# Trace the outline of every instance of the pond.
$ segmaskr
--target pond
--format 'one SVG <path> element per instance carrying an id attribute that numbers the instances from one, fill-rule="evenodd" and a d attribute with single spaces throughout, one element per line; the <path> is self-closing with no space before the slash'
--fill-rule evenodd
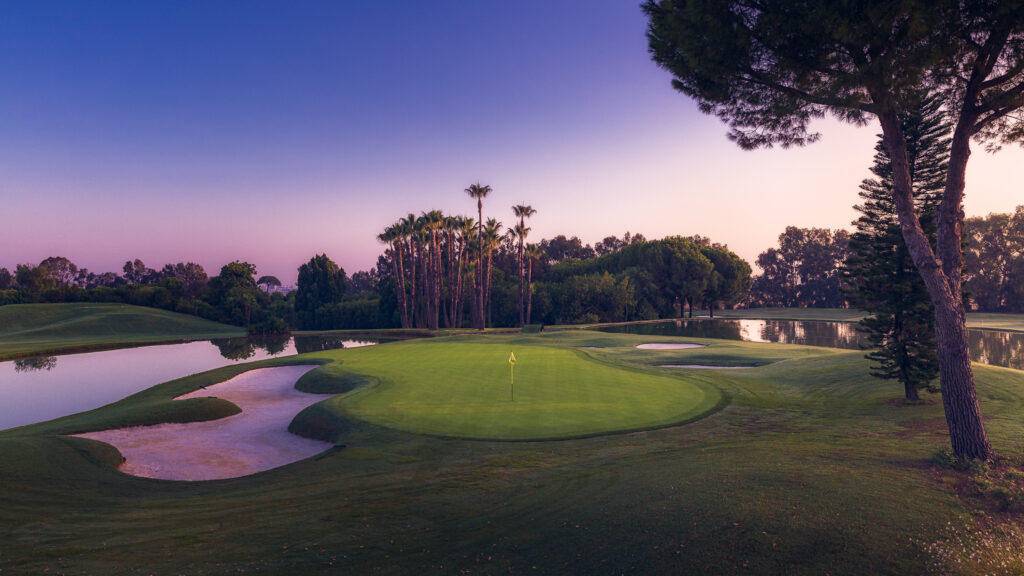
<path id="1" fill-rule="evenodd" d="M 382 340 L 366 338 L 357 340 L 318 336 L 276 337 L 219 339 L 176 344 L 147 346 L 78 354 L 36 357 L 0 363 L 0 430 L 48 420 L 100 407 L 160 383 L 196 373 L 235 363 L 330 349 L 356 347 L 376 344 Z"/>
<path id="2" fill-rule="evenodd" d="M 858 331 L 856 323 L 816 321 L 799 321 L 732 319 L 678 319 L 648 323 L 608 326 L 597 328 L 602 331 L 651 335 L 727 339 L 755 342 L 771 342 L 851 349 L 859 349 L 866 340 Z M 975 362 L 1024 370 L 1024 333 L 971 329 L 969 333 L 971 356 Z"/>

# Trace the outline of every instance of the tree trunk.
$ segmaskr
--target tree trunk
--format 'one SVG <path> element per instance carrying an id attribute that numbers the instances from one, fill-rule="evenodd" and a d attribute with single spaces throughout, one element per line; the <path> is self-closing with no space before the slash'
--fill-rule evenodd
<path id="1" fill-rule="evenodd" d="M 903 237 L 913 260 L 926 286 L 935 309 L 935 327 L 940 369 L 940 382 L 945 414 L 953 452 L 958 457 L 988 460 L 992 455 L 992 449 L 985 429 L 977 399 L 969 352 L 962 296 L 960 243 L 963 213 L 960 207 L 963 192 L 965 169 L 969 154 L 970 118 L 962 114 L 953 136 L 946 186 L 939 209 L 937 246 L 941 260 L 933 251 L 915 211 L 906 142 L 895 111 L 887 111 L 878 114 L 883 131 L 883 140 L 889 152 L 893 171 L 893 193 Z"/>
<path id="2" fill-rule="evenodd" d="M 446 242 L 447 264 L 447 297 L 445 300 L 445 320 L 446 328 L 453 328 L 455 321 L 455 304 L 456 298 L 455 275 L 454 230 L 449 229 Z"/>
<path id="3" fill-rule="evenodd" d="M 528 263 L 528 267 L 526 287 L 527 293 L 526 322 L 527 324 L 531 323 L 532 299 L 532 257 Z"/>
<path id="4" fill-rule="evenodd" d="M 478 303 L 479 308 L 478 325 L 479 330 L 484 331 L 484 308 L 483 247 L 483 241 L 482 228 L 483 224 L 482 213 L 482 198 L 478 196 L 478 239 L 479 247 L 478 254 L 479 262 L 477 272 L 477 289 L 479 294 Z"/>
<path id="5" fill-rule="evenodd" d="M 403 244 L 403 250 L 405 254 L 405 261 L 409 267 L 404 273 L 403 279 L 404 295 L 404 299 L 407 308 L 406 315 L 408 327 L 412 328 L 415 325 L 413 320 L 415 303 L 415 256 L 411 239 L 409 239 L 407 246 Z"/>
<path id="6" fill-rule="evenodd" d="M 493 327 L 491 312 L 491 281 L 492 259 L 492 250 L 488 249 L 487 257 L 486 278 L 485 292 L 486 314 L 485 318 L 487 327 Z"/>
<path id="7" fill-rule="evenodd" d="M 400 313 L 400 323 L 402 328 L 409 328 L 408 308 L 406 295 L 405 278 L 403 259 L 404 245 L 399 239 L 395 241 L 393 258 L 396 266 L 395 277 L 395 287 Z"/>
<path id="8" fill-rule="evenodd" d="M 519 243 L 517 258 L 517 270 L 519 278 L 519 292 L 518 305 L 520 328 L 525 324 L 524 309 L 524 274 L 523 257 L 524 253 L 523 246 L 523 239 L 521 236 Z M 521 231 L 524 231 L 523 224 L 521 224 Z"/>
<path id="9" fill-rule="evenodd" d="M 916 385 L 910 382 L 905 382 L 905 400 L 912 402 L 918 402 L 920 399 L 918 389 Z"/>
<path id="10" fill-rule="evenodd" d="M 431 285 L 432 289 L 433 310 L 430 322 L 433 330 L 439 329 L 440 325 L 441 291 L 441 256 L 439 238 L 436 230 L 433 230 L 431 239 L 432 247 L 432 257 L 433 269 Z"/>
<path id="11" fill-rule="evenodd" d="M 464 243 L 464 239 L 459 242 L 459 250 L 456 265 L 455 296 L 453 307 L 454 328 L 461 328 L 463 319 L 463 288 L 464 284 L 463 263 L 465 251 Z"/>

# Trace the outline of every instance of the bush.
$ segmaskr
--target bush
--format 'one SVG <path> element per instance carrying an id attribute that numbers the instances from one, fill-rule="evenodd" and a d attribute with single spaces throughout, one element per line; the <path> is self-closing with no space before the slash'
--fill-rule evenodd
<path id="1" fill-rule="evenodd" d="M 288 325 L 283 319 L 275 317 L 270 317 L 260 322 L 252 325 L 248 330 L 248 334 L 253 335 L 261 335 L 288 334 L 290 331 Z"/>

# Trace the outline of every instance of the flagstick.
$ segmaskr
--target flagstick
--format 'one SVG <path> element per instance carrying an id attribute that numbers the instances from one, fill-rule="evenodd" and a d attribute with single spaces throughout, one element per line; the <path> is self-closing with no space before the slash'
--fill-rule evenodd
<path id="1" fill-rule="evenodd" d="M 516 361 L 514 353 L 510 353 L 509 359 L 510 369 L 510 401 L 514 403 L 514 366 Z"/>

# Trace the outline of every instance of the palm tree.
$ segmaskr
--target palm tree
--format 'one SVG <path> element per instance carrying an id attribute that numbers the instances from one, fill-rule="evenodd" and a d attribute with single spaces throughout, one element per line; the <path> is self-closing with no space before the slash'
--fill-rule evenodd
<path id="1" fill-rule="evenodd" d="M 464 303 L 464 284 L 463 280 L 464 276 L 463 271 L 468 266 L 464 259 L 473 239 L 474 229 L 476 224 L 472 218 L 460 217 L 458 226 L 459 252 L 457 265 L 456 298 L 454 307 L 455 311 L 455 327 L 461 327 L 462 323 Z M 477 308 L 474 306 L 474 318 L 476 313 Z"/>
<path id="2" fill-rule="evenodd" d="M 416 262 L 414 245 L 415 241 L 414 236 L 416 219 L 414 215 L 410 213 L 395 224 L 397 245 L 400 256 L 399 264 L 400 268 L 400 284 L 406 327 L 413 327 L 414 319 L 416 308 Z M 408 263 L 408 272 L 404 266 L 406 262 Z"/>
<path id="3" fill-rule="evenodd" d="M 517 263 L 517 273 L 519 277 L 519 296 L 518 307 L 520 318 L 520 326 L 524 325 L 524 243 L 526 235 L 529 229 L 525 227 L 525 219 L 533 216 L 537 211 L 529 205 L 516 205 L 512 207 L 515 216 L 520 219 L 519 225 L 515 229 L 515 233 L 518 238 Z"/>
<path id="4" fill-rule="evenodd" d="M 421 217 L 424 234 L 424 239 L 427 244 L 427 249 L 425 253 L 425 283 L 424 287 L 427 304 L 427 322 L 428 328 L 435 330 L 439 328 L 439 321 L 441 297 L 441 261 L 439 233 L 444 225 L 445 218 L 442 212 L 435 210 L 423 213 Z"/>
<path id="5" fill-rule="evenodd" d="M 542 260 L 544 256 L 544 249 L 537 244 L 526 244 L 525 255 L 527 262 L 527 278 L 526 287 L 527 293 L 526 316 L 526 322 L 528 325 L 531 321 L 532 301 L 532 266 L 533 262 Z"/>
<path id="6" fill-rule="evenodd" d="M 377 236 L 377 240 L 391 245 L 393 273 L 395 280 L 396 299 L 399 309 L 400 321 L 402 328 L 409 328 L 408 312 L 406 302 L 404 268 L 403 269 L 404 235 L 401 219 L 399 222 L 385 228 L 383 232 Z"/>
<path id="7" fill-rule="evenodd" d="M 501 232 L 502 224 L 494 218 L 489 218 L 484 233 L 482 240 L 482 244 L 487 254 L 486 263 L 486 274 L 484 278 L 484 288 L 483 292 L 485 305 L 481 310 L 486 310 L 486 324 L 491 327 L 491 276 L 493 256 L 494 249 L 500 246 L 502 237 Z"/>
<path id="8" fill-rule="evenodd" d="M 471 198 L 476 198 L 478 205 L 478 237 L 483 239 L 482 199 L 486 197 L 492 190 L 490 186 L 481 184 L 478 182 L 469 186 L 465 191 Z M 478 280 L 477 284 L 478 294 L 479 318 L 479 329 L 483 331 L 484 327 L 483 319 L 484 317 L 484 293 L 483 289 L 482 266 L 478 264 Z M 481 242 L 479 249 L 478 262 L 482 265 L 483 259 L 483 242 Z"/>

